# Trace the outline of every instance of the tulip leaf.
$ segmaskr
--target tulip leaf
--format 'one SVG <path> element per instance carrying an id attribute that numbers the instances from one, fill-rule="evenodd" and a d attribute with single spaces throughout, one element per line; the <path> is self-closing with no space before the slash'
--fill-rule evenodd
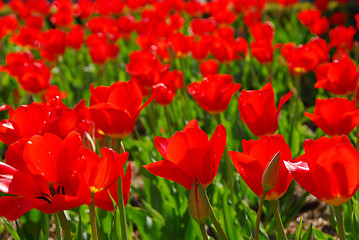
<path id="1" fill-rule="evenodd" d="M 313 232 L 312 225 L 312 223 L 302 237 L 301 240 L 311 240 L 312 238 Z"/>
<path id="2" fill-rule="evenodd" d="M 20 238 L 17 232 L 10 224 L 7 220 L 8 219 L 3 218 L 4 223 L 7 229 L 11 235 L 14 239 L 15 240 L 20 240 Z"/>
<path id="3" fill-rule="evenodd" d="M 295 237 L 296 240 L 301 240 L 302 228 L 302 218 L 301 218 L 296 232 Z"/>

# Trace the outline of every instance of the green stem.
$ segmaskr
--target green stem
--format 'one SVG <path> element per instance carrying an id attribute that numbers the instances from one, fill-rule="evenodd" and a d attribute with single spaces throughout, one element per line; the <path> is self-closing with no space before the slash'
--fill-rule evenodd
<path id="1" fill-rule="evenodd" d="M 278 235 L 278 239 L 281 240 L 287 240 L 287 239 L 282 222 L 279 211 L 278 204 L 278 200 L 273 200 L 275 201 L 270 201 L 270 202 L 275 219 L 277 228 Z"/>
<path id="2" fill-rule="evenodd" d="M 208 236 L 205 228 L 205 224 L 199 224 L 203 238 L 204 240 L 208 240 Z"/>
<path id="3" fill-rule="evenodd" d="M 61 225 L 67 239 L 68 240 L 73 240 L 69 224 L 67 219 L 64 213 L 64 211 L 59 211 L 57 214 L 59 218 Z"/>
<path id="4" fill-rule="evenodd" d="M 213 223 L 214 224 L 217 231 L 219 235 L 222 240 L 228 240 L 228 239 L 221 226 L 217 218 L 209 201 L 207 194 L 205 194 L 206 199 L 208 206 L 210 210 L 210 216 Z"/>
<path id="5" fill-rule="evenodd" d="M 90 211 L 90 218 L 91 226 L 92 238 L 93 240 L 97 240 L 98 239 L 97 226 L 96 217 L 95 200 L 95 195 L 93 192 L 92 196 L 92 200 L 89 207 Z"/>
<path id="6" fill-rule="evenodd" d="M 259 234 L 260 218 L 261 220 L 262 211 L 263 203 L 264 205 L 265 196 L 267 192 L 263 192 L 262 196 L 260 200 L 260 203 L 258 208 L 256 221 L 255 230 L 255 240 L 258 240 Z"/>
<path id="7" fill-rule="evenodd" d="M 343 209 L 342 205 L 338 206 L 333 206 L 334 208 L 336 218 L 337 222 L 339 238 L 341 240 L 345 240 L 345 233 L 344 229 L 343 218 L 342 213 Z"/>
<path id="8" fill-rule="evenodd" d="M 296 78 L 295 79 L 295 92 L 294 90 L 295 98 L 295 106 L 294 111 L 290 125 L 289 132 L 290 130 L 289 140 L 289 144 L 287 144 L 291 147 L 292 146 L 293 134 L 294 129 L 297 118 L 298 108 L 299 108 L 300 92 L 300 75 Z"/>
<path id="9" fill-rule="evenodd" d="M 56 236 L 58 240 L 61 240 L 62 239 L 61 234 L 61 229 L 59 220 L 58 215 L 53 215 L 55 223 L 56 231 Z"/>
<path id="10" fill-rule="evenodd" d="M 128 239 L 127 230 L 127 226 L 125 212 L 124 204 L 123 199 L 122 182 L 122 181 L 121 177 L 119 177 L 118 182 L 118 203 L 119 213 L 121 225 L 121 238 L 122 240 L 126 240 Z"/>
<path id="11" fill-rule="evenodd" d="M 225 165 L 225 175 L 227 186 L 228 186 L 230 190 L 231 198 L 232 202 L 234 202 L 234 193 L 233 188 L 234 190 L 233 175 L 233 171 L 234 173 L 232 162 L 231 164 L 230 156 L 229 156 L 227 147 L 226 145 L 224 153 Z M 218 125 L 222 124 L 221 123 L 221 118 L 220 114 L 216 114 L 214 115 L 215 117 Z"/>
<path id="12" fill-rule="evenodd" d="M 43 217 L 44 224 L 43 225 L 43 229 L 44 239 L 49 239 L 49 215 L 45 213 L 42 213 Z"/>
<path id="13" fill-rule="evenodd" d="M 167 108 L 165 105 L 164 110 L 168 126 L 168 130 L 171 137 L 172 136 L 172 132 L 171 127 L 170 119 Z"/>

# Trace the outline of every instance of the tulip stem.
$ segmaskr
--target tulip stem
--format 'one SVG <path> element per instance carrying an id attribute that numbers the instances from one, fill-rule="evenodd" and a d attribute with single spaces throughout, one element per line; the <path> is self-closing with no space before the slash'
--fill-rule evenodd
<path id="1" fill-rule="evenodd" d="M 264 205 L 265 196 L 267 192 L 263 192 L 262 196 L 260 200 L 260 203 L 258 208 L 256 221 L 255 230 L 255 240 L 258 240 L 259 234 L 260 218 L 261 220 L 262 211 L 263 203 Z"/>
<path id="2" fill-rule="evenodd" d="M 48 239 L 49 237 L 49 215 L 45 213 L 42 213 L 43 217 L 44 224 L 43 225 L 43 229 L 44 239 Z"/>
<path id="3" fill-rule="evenodd" d="M 295 92 L 294 90 L 295 96 L 295 103 L 294 110 L 290 124 L 289 133 L 290 131 L 288 143 L 289 141 L 289 147 L 292 147 L 293 135 L 294 130 L 297 118 L 297 115 L 299 106 L 300 94 L 301 91 L 300 86 L 301 82 L 300 74 L 298 77 L 294 78 L 295 84 Z"/>
<path id="4" fill-rule="evenodd" d="M 62 238 L 61 233 L 61 229 L 59 220 L 58 215 L 53 215 L 54 220 L 56 229 L 56 238 L 59 240 L 63 239 Z"/>
<path id="5" fill-rule="evenodd" d="M 282 222 L 279 211 L 278 204 L 278 200 L 273 200 L 275 201 L 270 201 L 270 202 L 275 219 L 277 228 L 278 238 L 280 240 L 287 240 L 287 239 Z"/>
<path id="6" fill-rule="evenodd" d="M 121 225 L 121 235 L 122 235 L 121 239 L 123 240 L 127 240 L 128 238 L 127 231 L 127 227 L 125 211 L 124 203 L 123 198 L 122 182 L 122 178 L 120 176 L 117 181 L 118 189 L 118 204 L 119 214 Z M 122 142 L 122 139 L 120 139 L 119 142 L 119 152 L 120 154 L 125 152 L 125 148 Z"/>
<path id="7" fill-rule="evenodd" d="M 68 240 L 73 240 L 69 224 L 67 219 L 64 213 L 64 211 L 59 211 L 57 214 L 59 218 L 60 222 L 64 232 L 67 239 Z"/>
<path id="8" fill-rule="evenodd" d="M 170 119 L 167 108 L 165 105 L 164 110 L 168 126 L 168 131 L 170 135 L 171 137 L 172 135 L 171 124 Z"/>
<path id="9" fill-rule="evenodd" d="M 222 240 L 228 240 L 228 239 L 221 226 L 213 210 L 212 206 L 209 201 L 207 194 L 205 192 L 205 196 L 210 212 L 210 216 L 213 223 L 214 224 L 217 231 L 219 235 Z"/>
<path id="10" fill-rule="evenodd" d="M 205 224 L 199 224 L 203 238 L 203 240 L 208 240 L 208 236 L 205 228 Z"/>
<path id="11" fill-rule="evenodd" d="M 339 238 L 341 240 L 345 240 L 345 234 L 343 220 L 342 212 L 343 208 L 341 204 L 340 206 L 333 206 L 334 208 L 336 218 L 337 222 Z"/>
<path id="12" fill-rule="evenodd" d="M 122 181 L 121 177 L 119 177 L 118 180 L 117 185 L 118 183 L 118 206 L 120 219 L 121 225 L 121 238 L 122 240 L 126 240 L 128 239 L 127 230 L 127 226 L 125 213 L 125 209 L 123 200 Z"/>
<path id="13" fill-rule="evenodd" d="M 89 207 L 90 211 L 90 220 L 91 226 L 92 238 L 93 240 L 97 240 L 98 239 L 97 228 L 96 216 L 95 201 L 95 195 L 93 192 L 92 196 L 92 200 Z"/>
<path id="14" fill-rule="evenodd" d="M 224 154 L 225 164 L 225 175 L 227 186 L 228 186 L 230 190 L 231 198 L 232 202 L 234 202 L 234 195 L 233 173 L 233 169 L 229 154 L 228 155 L 228 150 L 226 145 L 225 148 Z M 220 114 L 216 114 L 214 115 L 218 125 L 222 124 L 221 123 L 221 118 Z"/>

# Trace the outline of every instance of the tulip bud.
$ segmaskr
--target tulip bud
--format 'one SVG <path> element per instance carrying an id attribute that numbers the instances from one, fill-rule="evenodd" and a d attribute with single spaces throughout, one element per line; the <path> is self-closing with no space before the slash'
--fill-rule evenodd
<path id="1" fill-rule="evenodd" d="M 263 192 L 267 192 L 274 188 L 277 183 L 279 177 L 280 167 L 280 151 L 278 151 L 272 158 L 270 162 L 268 163 L 264 172 L 262 176 L 262 180 Z"/>
<path id="2" fill-rule="evenodd" d="M 204 189 L 201 183 L 197 179 L 192 185 L 189 196 L 189 211 L 193 219 L 199 224 L 205 224 L 209 216 L 210 212 L 210 211 L 206 194 Z"/>

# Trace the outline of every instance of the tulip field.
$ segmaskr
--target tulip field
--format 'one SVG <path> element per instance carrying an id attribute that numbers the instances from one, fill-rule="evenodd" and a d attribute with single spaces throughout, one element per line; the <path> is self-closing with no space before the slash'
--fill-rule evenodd
<path id="1" fill-rule="evenodd" d="M 248 240 L 252 239 L 307 240 L 359 239 L 359 86 L 359 0 L 317 0 L 309 2 L 294 0 L 81 0 L 9 0 L 0 3 L 0 239 L 68 239 L 118 240 L 189 239 Z"/>

